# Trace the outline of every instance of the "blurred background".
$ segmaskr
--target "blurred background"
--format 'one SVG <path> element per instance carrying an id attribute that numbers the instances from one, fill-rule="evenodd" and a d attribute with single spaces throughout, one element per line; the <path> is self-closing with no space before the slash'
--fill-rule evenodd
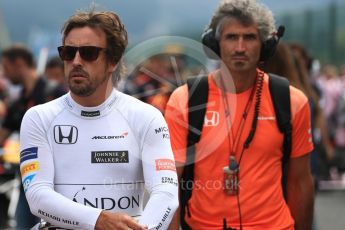
<path id="1" fill-rule="evenodd" d="M 299 76 L 305 70 L 307 77 L 299 79 L 287 76 L 292 84 L 302 89 L 317 106 L 318 121 L 314 129 L 313 137 L 318 154 L 315 158 L 314 173 L 316 184 L 315 223 L 314 229 L 345 229 L 345 100 L 345 0 L 262 0 L 261 2 L 270 8 L 274 13 L 277 25 L 285 25 L 286 29 L 282 42 L 291 48 L 297 67 L 299 58 L 304 58 L 305 69 L 299 66 Z M 185 0 L 181 1 L 171 0 L 133 0 L 129 1 L 111 0 L 60 0 L 56 1 L 38 0 L 0 0 L 0 52 L 11 45 L 19 42 L 31 49 L 38 64 L 39 73 L 44 73 L 48 60 L 57 56 L 57 46 L 61 45 L 61 29 L 65 20 L 78 9 L 89 9 L 93 3 L 98 10 L 113 10 L 118 13 L 128 32 L 129 42 L 128 53 L 135 47 L 134 57 L 145 49 L 146 41 L 162 36 L 178 36 L 189 39 L 187 43 L 198 43 L 203 32 L 219 2 L 215 0 Z M 158 52 L 150 54 L 147 60 L 143 60 L 127 74 L 128 80 L 120 86 L 122 90 L 152 104 L 164 112 L 164 107 L 173 88 L 177 86 L 176 75 L 182 78 L 198 73 L 206 67 L 194 68 L 204 60 L 193 60 L 185 55 L 189 47 L 162 47 L 161 52 L 169 52 L 174 57 L 172 58 Z M 16 165 L 17 160 L 6 160 L 3 169 L 0 164 L 0 229 L 15 227 L 14 215 L 18 184 L 18 180 L 12 180 L 13 171 L 8 165 Z M 20 89 L 3 79 L 0 67 L 0 91 L 8 87 L 9 92 L 6 96 L 10 99 L 4 103 L 5 107 L 18 96 Z M 18 136 L 14 135 L 6 145 L 18 154 Z M 4 113 L 0 113 L 0 122 L 6 112 L 5 108 Z M 144 43 L 144 48 L 137 46 Z M 154 41 L 149 44 L 158 45 Z M 276 61 L 279 57 L 273 57 Z M 207 65 L 215 65 L 211 62 Z"/>
<path id="2" fill-rule="evenodd" d="M 287 27 L 283 41 L 298 41 L 311 51 L 311 55 L 316 56 L 324 63 L 332 63 L 340 66 L 345 57 L 345 0 L 306 0 L 290 1 L 264 0 L 260 1 L 271 8 L 276 17 L 277 25 L 283 24 Z M 148 0 L 144 1 L 136 0 L 129 1 L 95 0 L 96 5 L 101 9 L 115 10 L 121 17 L 129 33 L 129 47 L 133 46 L 140 42 L 153 37 L 165 35 L 176 35 L 188 37 L 199 41 L 201 33 L 208 22 L 219 1 L 209 1 L 187 0 L 179 2 L 172 0 Z M 65 0 L 54 1 L 32 0 L 28 1 L 24 0 L 0 0 L 0 50 L 13 42 L 22 42 L 31 47 L 37 56 L 41 48 L 45 47 L 49 49 L 49 55 L 57 55 L 56 47 L 60 44 L 60 31 L 65 20 L 78 9 L 86 9 L 92 1 L 78 0 L 69 1 Z"/>

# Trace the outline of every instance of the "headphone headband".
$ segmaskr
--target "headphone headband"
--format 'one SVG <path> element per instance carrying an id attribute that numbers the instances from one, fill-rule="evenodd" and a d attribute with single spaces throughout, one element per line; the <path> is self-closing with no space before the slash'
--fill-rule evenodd
<path id="1" fill-rule="evenodd" d="M 201 39 L 202 43 L 204 46 L 204 51 L 209 58 L 218 60 L 220 57 L 220 51 L 219 42 L 215 37 L 215 31 L 211 28 L 207 29 L 202 35 Z M 274 55 L 277 45 L 278 44 L 281 37 L 283 37 L 285 31 L 285 27 L 281 25 L 281 26 L 278 27 L 277 33 L 270 38 L 263 42 L 262 45 L 260 56 L 260 61 L 264 62 Z"/>

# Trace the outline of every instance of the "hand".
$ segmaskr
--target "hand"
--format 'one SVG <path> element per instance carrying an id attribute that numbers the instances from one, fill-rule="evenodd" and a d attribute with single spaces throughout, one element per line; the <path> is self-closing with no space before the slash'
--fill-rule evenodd
<path id="1" fill-rule="evenodd" d="M 137 223 L 137 221 L 130 216 L 126 214 L 122 213 L 114 213 L 106 211 L 102 211 L 99 216 L 96 223 L 95 228 L 97 230 L 126 230 L 130 229 L 137 230 L 146 230 L 147 228 Z"/>

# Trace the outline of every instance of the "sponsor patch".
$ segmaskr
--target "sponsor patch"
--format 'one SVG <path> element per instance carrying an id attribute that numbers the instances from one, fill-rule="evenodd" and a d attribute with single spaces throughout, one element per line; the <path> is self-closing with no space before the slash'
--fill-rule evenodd
<path id="1" fill-rule="evenodd" d="M 28 163 L 22 166 L 20 170 L 21 172 L 22 177 L 23 177 L 28 174 L 33 172 L 37 172 L 39 168 L 39 163 L 37 161 L 33 161 L 35 162 Z"/>
<path id="2" fill-rule="evenodd" d="M 78 130 L 75 126 L 69 125 L 57 125 L 55 126 L 54 127 L 54 138 L 56 143 L 59 144 L 74 144 L 77 142 L 78 136 Z"/>
<path id="3" fill-rule="evenodd" d="M 27 160 L 33 159 L 37 159 L 38 155 L 38 147 L 31 147 L 26 149 L 25 149 L 21 151 L 20 156 L 20 163 L 22 163 Z"/>
<path id="4" fill-rule="evenodd" d="M 215 111 L 207 111 L 205 115 L 204 122 L 204 126 L 211 127 L 218 126 L 220 119 L 219 112 Z"/>
<path id="5" fill-rule="evenodd" d="M 129 160 L 128 151 L 92 151 L 91 154 L 91 163 L 129 163 Z"/>
<path id="6" fill-rule="evenodd" d="M 155 130 L 155 134 L 161 134 L 163 139 L 170 139 L 169 132 L 168 128 L 164 126 L 162 127 L 156 128 Z"/>
<path id="7" fill-rule="evenodd" d="M 74 225 L 79 225 L 79 222 L 74 220 L 66 219 L 65 219 L 62 217 L 57 216 L 49 213 L 40 209 L 38 209 L 38 212 L 39 214 L 44 216 L 50 219 L 60 222 L 67 224 Z M 61 229 L 59 228 L 55 228 L 55 227 L 52 229 Z M 48 229 L 50 229 L 49 227 Z"/>
<path id="8" fill-rule="evenodd" d="M 93 117 L 100 116 L 100 111 L 98 110 L 96 111 L 81 111 L 81 116 L 88 117 Z"/>
<path id="9" fill-rule="evenodd" d="M 78 203 L 82 204 L 86 206 L 90 206 L 95 208 L 99 208 L 105 210 L 113 210 L 120 209 L 124 210 L 131 209 L 135 209 L 140 208 L 141 199 L 139 194 L 132 194 L 128 196 L 115 196 L 115 197 L 107 195 L 102 197 L 103 196 L 97 196 L 93 195 L 89 195 L 94 193 L 93 192 L 89 192 L 85 185 L 83 187 L 76 192 L 72 200 L 77 203 Z"/>
<path id="10" fill-rule="evenodd" d="M 178 186 L 178 184 L 177 179 L 176 179 L 169 177 L 162 177 L 161 179 L 161 183 L 166 184 L 166 183 L 176 185 L 174 186 Z"/>
<path id="11" fill-rule="evenodd" d="M 169 159 L 157 159 L 156 161 L 155 159 L 156 167 L 156 171 L 165 170 L 167 170 L 176 171 L 175 162 L 173 160 Z"/>
<path id="12" fill-rule="evenodd" d="M 24 192 L 26 192 L 31 182 L 36 175 L 37 174 L 32 174 L 30 175 L 25 178 L 24 178 L 22 183 L 23 183 Z"/>
<path id="13" fill-rule="evenodd" d="M 154 229 L 158 230 L 162 228 L 163 224 L 167 219 L 169 216 L 171 212 L 172 211 L 170 207 L 168 207 L 161 220 L 157 227 Z"/>
<path id="14" fill-rule="evenodd" d="M 156 134 L 167 132 L 169 131 L 167 127 L 163 126 L 163 127 L 156 128 L 155 131 Z"/>

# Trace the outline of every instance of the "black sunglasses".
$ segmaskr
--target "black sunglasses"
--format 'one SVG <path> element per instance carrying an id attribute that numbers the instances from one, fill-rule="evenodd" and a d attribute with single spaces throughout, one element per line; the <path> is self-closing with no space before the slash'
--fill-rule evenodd
<path id="1" fill-rule="evenodd" d="M 79 54 L 82 59 L 89 62 L 94 61 L 98 58 L 100 51 L 105 50 L 107 49 L 105 48 L 104 48 L 93 46 L 82 46 L 78 47 L 72 46 L 59 46 L 58 49 L 59 55 L 62 60 L 67 61 L 72 61 L 75 57 L 77 51 L 79 51 Z"/>

